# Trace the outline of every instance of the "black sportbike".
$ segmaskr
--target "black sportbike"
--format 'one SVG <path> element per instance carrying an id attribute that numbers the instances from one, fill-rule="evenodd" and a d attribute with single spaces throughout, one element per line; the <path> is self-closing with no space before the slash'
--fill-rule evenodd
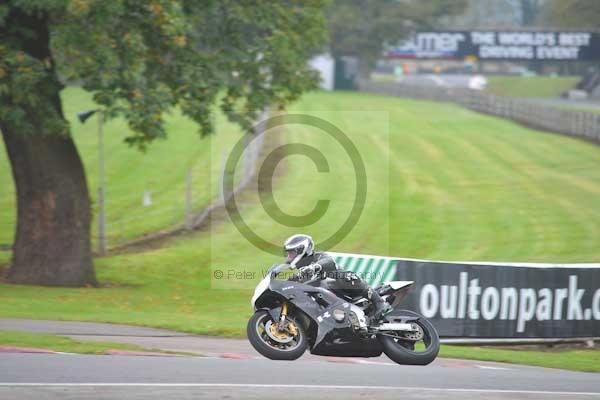
<path id="1" fill-rule="evenodd" d="M 413 281 L 396 281 L 386 282 L 374 288 L 393 308 L 381 321 L 370 321 L 367 316 L 370 306 L 368 300 L 362 297 L 353 298 L 343 293 L 334 293 L 333 279 L 322 279 L 317 275 L 303 282 L 284 280 L 285 276 L 290 277 L 290 265 L 278 264 L 270 268 L 263 280 L 257 285 L 251 302 L 256 312 L 248 322 L 247 335 L 250 342 L 261 355 L 274 360 L 293 360 L 298 358 L 309 348 L 311 353 L 317 355 L 345 357 L 377 357 L 384 353 L 397 364 L 427 365 L 435 359 L 439 350 L 439 337 L 433 325 L 422 316 L 412 311 L 399 309 L 399 305 L 406 296 Z"/>

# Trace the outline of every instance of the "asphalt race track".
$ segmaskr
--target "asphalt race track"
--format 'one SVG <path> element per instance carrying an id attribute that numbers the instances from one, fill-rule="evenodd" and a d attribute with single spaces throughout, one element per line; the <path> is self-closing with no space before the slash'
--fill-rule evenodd
<path id="1" fill-rule="evenodd" d="M 577 373 L 558 370 L 512 366 L 479 368 L 473 363 L 462 362 L 455 364 L 443 360 L 427 367 L 412 367 L 377 364 L 362 364 L 305 360 L 289 362 L 254 359 L 234 359 L 197 357 L 97 356 L 57 354 L 3 354 L 0 358 L 1 383 L 0 399 L 50 399 L 101 398 L 154 399 L 170 397 L 177 398 L 273 398 L 282 396 L 294 399 L 325 395 L 330 398 L 441 399 L 475 399 L 484 396 L 488 399 L 529 399 L 600 398 L 600 376 L 596 374 Z"/>
<path id="2" fill-rule="evenodd" d="M 208 344 L 215 352 L 203 357 L 174 356 L 92 355 L 56 354 L 0 353 L 0 399 L 162 399 L 166 398 L 191 399 L 270 399 L 274 398 L 301 399 L 324 397 L 331 399 L 487 399 L 600 399 L 600 374 L 574 372 L 552 369 L 473 361 L 441 359 L 426 367 L 397 366 L 384 357 L 373 359 L 351 359 L 307 356 L 293 362 L 267 360 L 255 354 L 243 340 L 208 338 L 187 335 L 153 336 L 169 332 L 165 331 L 95 324 L 47 325 L 30 322 L 29 330 L 48 331 L 59 329 L 70 336 L 101 335 L 97 328 L 109 326 L 112 336 L 102 338 L 113 341 L 121 333 L 146 335 L 145 340 L 164 341 L 177 340 L 181 348 L 186 340 L 189 347 L 200 348 Z M 14 321 L 0 320 L 0 328 L 16 327 Z M 123 336 L 133 342 L 133 336 Z"/>

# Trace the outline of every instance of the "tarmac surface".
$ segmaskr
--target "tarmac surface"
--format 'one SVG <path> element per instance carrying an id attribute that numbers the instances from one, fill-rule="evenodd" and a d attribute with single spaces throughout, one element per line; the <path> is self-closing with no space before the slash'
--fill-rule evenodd
<path id="1" fill-rule="evenodd" d="M 0 353 L 0 399 L 161 399 L 165 398 L 224 399 L 248 398 L 252 399 L 326 397 L 330 399 L 473 399 L 485 396 L 486 400 L 503 399 L 600 399 L 600 374 L 587 373 L 476 361 L 439 359 L 427 367 L 400 366 L 383 357 L 369 359 L 305 356 L 293 362 L 267 360 L 258 355 L 245 340 L 198 336 L 164 330 L 121 325 L 54 321 L 0 320 L 0 330 L 14 330 L 65 335 L 80 340 L 97 340 L 133 343 L 147 347 L 190 352 L 204 356 L 106 356 L 63 354 Z"/>

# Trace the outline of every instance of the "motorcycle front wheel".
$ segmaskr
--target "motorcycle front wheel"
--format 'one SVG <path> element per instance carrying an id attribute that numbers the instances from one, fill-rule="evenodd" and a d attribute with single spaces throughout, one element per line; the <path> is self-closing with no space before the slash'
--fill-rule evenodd
<path id="1" fill-rule="evenodd" d="M 294 360 L 303 355 L 308 345 L 306 334 L 301 324 L 298 323 L 288 316 L 287 319 L 287 326 L 285 331 L 279 331 L 277 324 L 279 322 L 273 320 L 268 312 L 264 310 L 259 310 L 249 319 L 247 327 L 247 336 L 254 349 L 267 358 L 274 360 Z"/>
<path id="2" fill-rule="evenodd" d="M 390 359 L 399 364 L 408 365 L 426 365 L 430 363 L 437 357 L 440 346 L 439 336 L 433 325 L 421 315 L 420 318 L 412 323 L 416 325 L 417 330 L 410 339 L 399 333 L 387 333 L 378 337 L 383 346 L 384 352 Z"/>

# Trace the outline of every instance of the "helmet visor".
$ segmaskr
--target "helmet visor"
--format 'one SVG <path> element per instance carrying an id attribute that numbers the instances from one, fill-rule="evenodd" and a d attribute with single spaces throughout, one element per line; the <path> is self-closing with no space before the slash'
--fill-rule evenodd
<path id="1" fill-rule="evenodd" d="M 291 262 L 298 256 L 298 252 L 294 249 L 292 250 L 287 250 L 286 253 L 286 262 L 290 263 Z"/>

